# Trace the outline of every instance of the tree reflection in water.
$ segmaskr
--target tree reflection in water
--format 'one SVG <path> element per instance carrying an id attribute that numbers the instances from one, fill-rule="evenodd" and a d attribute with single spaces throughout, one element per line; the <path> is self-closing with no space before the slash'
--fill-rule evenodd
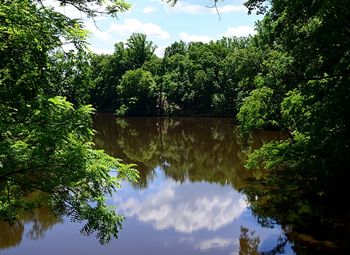
<path id="1" fill-rule="evenodd" d="M 240 232 L 241 230 L 241 232 L 239 240 L 240 249 L 239 251 L 239 255 L 259 255 L 258 249 L 260 242 L 260 238 L 255 236 L 255 232 L 253 231 L 249 231 L 249 229 L 241 226 Z"/>
<path id="2" fill-rule="evenodd" d="M 269 255 L 284 254 L 284 249 L 287 243 L 288 243 L 288 239 L 285 237 L 281 237 L 281 236 L 278 238 L 276 246 L 272 249 L 268 251 L 265 251 L 259 252 L 260 239 L 259 237 L 255 235 L 255 231 L 251 231 L 247 228 L 241 226 L 240 231 L 241 232 L 239 240 L 239 255 Z"/>
<path id="3" fill-rule="evenodd" d="M 44 237 L 46 231 L 52 228 L 55 224 L 63 222 L 62 220 L 56 217 L 50 209 L 46 207 L 42 207 L 33 211 L 29 213 L 25 213 L 21 215 L 21 220 L 11 224 L 7 222 L 0 221 L 0 250 L 12 247 L 17 246 L 21 243 L 23 235 L 26 234 L 27 238 L 34 240 L 40 239 Z M 24 234 L 24 226 L 27 224 L 32 224 L 28 232 Z"/>
<path id="4" fill-rule="evenodd" d="M 348 193 L 347 189 L 340 183 L 333 187 L 324 188 L 324 183 L 317 180 L 316 176 L 312 179 L 285 171 L 277 173 L 265 173 L 258 179 L 251 180 L 242 190 L 246 195 L 253 212 L 262 226 L 270 227 L 276 224 L 281 225 L 286 235 L 294 245 L 293 249 L 299 254 L 303 255 L 314 254 L 350 254 L 350 212 L 343 196 Z"/>
<path id="5" fill-rule="evenodd" d="M 276 223 L 281 225 L 294 249 L 298 254 L 350 254 L 349 248 L 350 232 L 350 215 L 342 194 L 347 194 L 341 182 L 326 186 L 314 176 L 300 176 L 293 172 L 281 171 L 273 174 L 261 171 L 250 172 L 244 169 L 243 163 L 249 150 L 260 146 L 265 142 L 274 139 L 287 139 L 283 134 L 276 132 L 258 132 L 246 144 L 240 136 L 238 129 L 231 119 L 205 118 L 135 118 L 115 119 L 104 116 L 99 116 L 96 122 L 96 128 L 99 132 L 96 138 L 96 144 L 112 154 L 120 157 L 120 150 L 126 162 L 137 162 L 141 171 L 141 182 L 133 185 L 140 188 L 145 188 L 153 177 L 157 166 L 161 166 L 167 176 L 179 182 L 187 180 L 192 182 L 205 181 L 224 185 L 229 184 L 246 195 L 249 204 L 258 221 L 264 226 L 271 227 Z M 278 254 L 286 241 L 282 238 L 280 243 L 271 251 L 264 254 Z M 247 231 L 243 236 L 248 236 Z"/>
<path id="6" fill-rule="evenodd" d="M 250 173 L 244 169 L 243 164 L 246 154 L 249 147 L 245 146 L 244 140 L 240 137 L 238 128 L 234 124 L 233 120 L 228 118 L 128 118 L 116 119 L 103 115 L 95 119 L 95 127 L 98 131 L 95 141 L 97 147 L 105 149 L 109 154 L 123 158 L 126 162 L 136 162 L 139 166 L 141 177 L 140 183 L 134 184 L 141 188 L 147 187 L 147 183 L 154 175 L 154 170 L 161 165 L 166 175 L 175 180 L 181 182 L 188 180 L 193 182 L 198 181 L 205 181 L 224 185 L 230 184 L 236 188 L 244 186 L 244 179 L 251 177 Z M 260 146 L 264 141 L 283 138 L 282 133 L 272 132 L 260 132 L 249 142 L 254 146 Z"/>

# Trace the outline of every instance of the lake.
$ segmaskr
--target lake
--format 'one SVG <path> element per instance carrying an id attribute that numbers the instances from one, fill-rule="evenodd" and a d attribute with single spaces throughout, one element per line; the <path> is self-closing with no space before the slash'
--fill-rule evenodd
<path id="1" fill-rule="evenodd" d="M 140 174 L 140 181 L 136 183 L 124 183 L 122 188 L 107 202 L 116 206 L 118 213 L 126 217 L 118 240 L 112 240 L 107 246 L 101 246 L 93 236 L 82 236 L 79 231 L 83 224 L 72 222 L 67 218 L 57 219 L 46 207 L 24 217 L 22 221 L 12 226 L 6 223 L 0 223 L 0 254 L 7 254 L 119 254 L 217 254 L 248 254 L 296 254 L 293 244 L 287 238 L 288 227 L 274 223 L 264 227 L 259 218 L 250 208 L 249 200 L 243 191 L 247 189 L 252 173 L 243 167 L 247 152 L 252 148 L 260 146 L 266 141 L 283 139 L 284 135 L 278 132 L 267 131 L 257 133 L 247 141 L 241 137 L 237 127 L 231 118 L 117 118 L 111 115 L 98 115 L 93 122 L 97 131 L 95 138 L 96 146 L 128 163 L 136 163 Z"/>

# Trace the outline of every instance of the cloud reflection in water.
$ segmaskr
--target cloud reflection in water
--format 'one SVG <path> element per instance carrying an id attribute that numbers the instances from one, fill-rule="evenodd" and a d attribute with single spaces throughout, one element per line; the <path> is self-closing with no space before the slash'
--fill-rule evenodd
<path id="1" fill-rule="evenodd" d="M 230 246 L 235 247 L 238 249 L 239 247 L 239 241 L 238 239 L 234 239 L 215 237 L 217 238 L 214 238 L 206 240 L 202 240 L 197 246 L 198 249 L 202 251 L 211 250 L 209 249 L 225 248 Z"/>
<path id="2" fill-rule="evenodd" d="M 123 189 L 128 192 L 127 196 L 120 196 L 113 198 L 118 206 L 118 211 L 122 214 L 128 217 L 135 217 L 139 220 L 145 223 L 149 223 L 157 230 L 173 229 L 178 232 L 189 233 L 200 230 L 205 230 L 214 231 L 230 223 L 239 217 L 247 207 L 244 196 L 228 186 L 224 186 L 203 182 L 192 183 L 188 182 L 180 183 L 170 179 L 166 180 L 151 182 L 147 190 L 142 191 L 138 190 L 133 190 L 130 186 Z M 164 174 L 157 168 L 157 175 L 163 175 L 160 179 L 164 179 Z"/>

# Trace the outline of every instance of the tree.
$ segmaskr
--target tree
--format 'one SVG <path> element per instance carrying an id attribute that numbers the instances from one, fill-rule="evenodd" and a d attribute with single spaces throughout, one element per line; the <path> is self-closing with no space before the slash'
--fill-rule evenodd
<path id="1" fill-rule="evenodd" d="M 125 48 L 125 44 L 121 42 L 115 44 L 115 49 L 113 55 L 95 55 L 92 62 L 92 69 L 94 81 L 94 87 L 91 91 L 91 101 L 93 105 L 95 105 L 99 112 L 100 111 L 113 112 L 118 106 L 118 96 L 115 88 L 117 83 L 119 84 L 123 74 L 128 70 L 130 65 L 127 56 L 127 51 Z"/>
<path id="2" fill-rule="evenodd" d="M 115 191 L 121 179 L 135 180 L 137 175 L 130 165 L 121 164 L 119 160 L 109 156 L 102 151 L 93 149 L 92 139 L 91 116 L 94 110 L 91 106 L 82 104 L 85 100 L 74 97 L 84 95 L 75 89 L 78 77 L 86 78 L 83 65 L 88 64 L 83 57 L 85 49 L 85 32 L 80 21 L 68 17 L 42 5 L 41 1 L 19 0 L 4 1 L 0 5 L 0 155 L 0 219 L 15 222 L 21 212 L 47 205 L 58 215 L 67 214 L 74 220 L 87 222 L 81 232 L 88 234 L 95 232 L 102 243 L 109 241 L 112 236 L 116 236 L 121 226 L 122 217 L 116 214 L 113 209 L 105 204 L 105 195 Z M 86 4 L 91 1 L 72 1 L 61 1 L 62 4 L 71 4 L 93 17 L 97 12 L 86 8 Z M 118 10 L 125 9 L 125 3 L 113 0 L 107 10 L 112 15 Z M 76 53 L 70 52 L 67 59 L 62 47 L 63 42 L 74 44 Z M 40 190 L 44 195 L 37 199 L 29 199 L 27 195 Z M 116 169 L 117 177 L 109 176 L 110 169 Z M 65 96 L 75 100 L 75 105 L 67 100 Z M 101 0 L 94 3 L 101 5 Z M 83 90 L 87 87 L 82 82 Z M 61 80 L 57 77 L 67 77 Z M 71 75 L 71 71 L 78 72 Z"/>
<path id="3" fill-rule="evenodd" d="M 349 114 L 349 101 L 346 96 L 349 92 L 349 60 L 347 56 L 350 48 L 349 32 L 347 28 L 349 17 L 347 9 L 349 5 L 349 1 L 321 1 L 316 4 L 312 1 L 295 1 L 291 4 L 276 0 L 271 2 L 271 8 L 267 13 L 261 28 L 261 32 L 256 37 L 271 38 L 264 41 L 272 43 L 263 63 L 262 73 L 256 76 L 256 81 L 262 86 L 268 87 L 271 91 L 270 96 L 259 99 L 265 102 L 269 101 L 273 103 L 275 113 L 266 119 L 266 123 L 271 122 L 276 126 L 289 133 L 291 139 L 285 148 L 289 153 L 280 152 L 276 159 L 283 155 L 287 166 L 287 161 L 299 162 L 300 166 L 308 166 L 308 171 L 321 171 L 328 181 L 339 175 L 349 164 L 349 145 L 350 141 L 349 132 L 349 118 L 344 117 Z M 262 6 L 263 1 L 248 1 L 247 5 L 250 8 Z M 251 100 L 247 98 L 241 110 L 250 108 Z M 240 119 L 245 123 L 249 118 L 242 110 Z M 261 113 L 266 114 L 268 108 L 260 108 Z M 270 157 L 262 161 L 274 160 Z M 258 126 L 252 126 L 253 130 Z M 243 116 L 247 117 L 244 121 Z"/>
<path id="4" fill-rule="evenodd" d="M 164 54 L 164 58 L 167 58 L 172 56 L 176 54 L 185 55 L 187 50 L 188 50 L 187 44 L 184 41 L 180 40 L 179 42 L 175 42 L 170 45 L 171 46 L 166 47 Z"/>
<path id="5" fill-rule="evenodd" d="M 61 51 L 55 52 L 51 57 L 50 66 L 49 66 L 51 74 L 49 78 L 51 84 L 57 84 L 47 89 L 47 94 L 53 96 L 58 95 L 65 96 L 67 100 L 77 105 L 81 105 L 86 104 L 89 100 L 89 91 L 93 86 L 91 75 L 91 66 L 90 64 L 91 54 L 85 51 L 81 51 L 75 52 L 73 50 L 67 51 L 69 52 Z"/>
<path id="6" fill-rule="evenodd" d="M 146 35 L 141 33 L 133 33 L 128 39 L 126 44 L 127 48 L 126 47 L 127 55 L 127 61 L 130 66 L 129 68 L 132 69 L 136 69 L 141 67 L 146 61 L 150 60 L 153 55 L 156 48 L 152 41 L 148 41 Z"/>
<path id="7" fill-rule="evenodd" d="M 118 13 L 128 10 L 131 6 L 131 5 L 127 3 L 123 0 L 103 0 L 105 1 L 99 0 L 59 0 L 60 5 L 63 6 L 71 5 L 83 13 L 84 13 L 89 17 L 95 17 L 99 15 L 109 15 L 113 17 L 116 17 Z M 90 6 L 93 2 L 98 8 L 94 8 Z M 42 0 L 35 0 L 35 2 L 38 2 L 42 4 Z"/>
<path id="8" fill-rule="evenodd" d="M 120 97 L 121 105 L 117 111 L 117 115 L 124 115 L 128 114 L 132 115 L 139 114 L 145 115 L 150 114 L 155 114 L 156 110 L 156 84 L 150 72 L 139 69 L 127 71 L 123 76 L 121 82 L 117 87 L 118 94 Z"/>
<path id="9" fill-rule="evenodd" d="M 254 40 L 257 46 L 265 51 L 259 73 L 254 75 L 254 88 L 244 100 L 238 116 L 243 128 L 250 131 L 273 126 L 289 134 L 289 138 L 264 144 L 260 149 L 253 151 L 247 162 L 247 167 L 256 170 L 265 169 L 264 175 L 257 180 L 258 187 L 246 192 L 252 204 L 253 211 L 263 219 L 273 220 L 287 224 L 287 229 L 299 231 L 317 237 L 317 240 L 325 240 L 330 236 L 335 236 L 334 241 L 342 248 L 348 249 L 347 241 L 348 233 L 339 225 L 335 226 L 334 219 L 329 216 L 336 212 L 337 222 L 347 221 L 349 210 L 344 208 L 343 199 L 348 193 L 350 154 L 350 121 L 349 117 L 350 102 L 348 97 L 350 90 L 349 68 L 350 64 L 349 54 L 350 50 L 349 12 L 350 2 L 329 0 L 313 1 L 271 1 L 268 9 L 265 5 L 267 1 L 251 0 L 246 3 L 250 10 L 257 9 L 266 13 Z M 277 208 L 282 208 L 289 213 L 281 215 Z M 345 233 L 340 237 L 335 233 Z M 327 237 L 321 235 L 327 232 Z M 314 233 L 315 228 L 318 233 Z"/>
<path id="10" fill-rule="evenodd" d="M 114 88 L 114 84 L 118 81 L 115 81 L 115 76 L 112 76 L 112 71 L 113 73 L 116 65 L 119 71 L 121 69 L 119 64 L 115 65 L 116 64 L 111 65 L 115 59 L 115 55 L 104 55 L 92 54 L 91 61 L 91 78 L 93 85 L 90 91 L 90 101 L 93 106 L 99 111 L 106 111 L 111 110 L 116 103 L 117 99 L 116 93 Z"/>
<path id="11" fill-rule="evenodd" d="M 133 33 L 128 39 L 126 43 L 120 42 L 116 43 L 113 55 L 94 55 L 92 63 L 92 75 L 94 87 L 91 91 L 91 103 L 100 111 L 113 112 L 121 106 L 122 102 L 117 93 L 116 86 L 120 84 L 122 77 L 126 71 L 139 68 L 146 62 L 148 62 L 155 58 L 154 51 L 156 47 L 152 41 L 148 41 L 145 34 L 137 33 Z"/>

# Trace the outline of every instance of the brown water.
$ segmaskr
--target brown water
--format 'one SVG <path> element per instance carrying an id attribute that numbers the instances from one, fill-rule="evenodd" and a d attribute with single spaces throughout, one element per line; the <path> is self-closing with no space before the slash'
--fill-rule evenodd
<path id="1" fill-rule="evenodd" d="M 242 167 L 245 156 L 250 147 L 244 142 L 232 120 L 227 118 L 134 118 L 116 119 L 110 115 L 98 115 L 95 120 L 95 128 L 98 132 L 95 139 L 97 147 L 105 149 L 109 154 L 121 158 L 128 163 L 137 163 L 141 178 L 139 182 L 134 184 L 124 183 L 123 188 L 110 199 L 110 203 L 117 206 L 117 211 L 126 217 L 118 240 L 112 240 L 108 246 L 101 246 L 93 236 L 88 237 L 80 235 L 80 224 L 71 222 L 65 218 L 57 220 L 48 209 L 43 208 L 28 215 L 20 222 L 12 226 L 6 223 L 0 223 L 0 254 L 61 254 L 182 254 L 259 254 L 263 252 L 274 251 L 278 245 L 284 245 L 281 254 L 295 254 L 285 237 L 282 228 L 276 224 L 271 228 L 263 228 L 252 214 L 245 196 L 240 190 L 245 187 L 247 179 L 251 177 L 249 172 Z M 281 134 L 274 132 L 260 132 L 250 142 L 250 146 L 259 146 L 265 141 L 282 138 Z"/>

